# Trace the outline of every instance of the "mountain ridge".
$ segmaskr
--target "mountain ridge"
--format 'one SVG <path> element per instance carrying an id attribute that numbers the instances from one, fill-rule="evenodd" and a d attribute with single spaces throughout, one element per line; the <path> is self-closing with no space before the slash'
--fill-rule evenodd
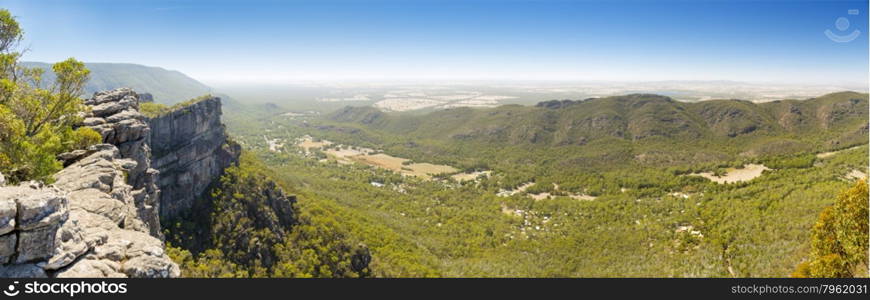
<path id="1" fill-rule="evenodd" d="M 363 127 L 395 133 L 409 134 L 416 137 L 461 139 L 482 139 L 496 142 L 500 140 L 510 144 L 521 144 L 525 143 L 555 145 L 582 144 L 588 140 L 607 136 L 636 141 L 654 137 L 677 138 L 724 137 L 732 138 L 760 133 L 779 134 L 796 134 L 802 132 L 829 132 L 836 128 L 845 128 L 852 131 L 864 128 L 858 122 L 867 118 L 867 94 L 852 92 L 838 92 L 804 100 L 783 100 L 761 103 L 732 99 L 695 102 L 679 102 L 668 97 L 650 94 L 636 94 L 580 100 L 557 100 L 541 102 L 534 106 L 507 105 L 488 109 L 457 108 L 434 112 L 421 116 L 412 116 L 386 113 L 372 107 L 346 107 L 326 116 L 329 121 L 359 125 Z M 841 143 L 834 138 L 828 142 L 835 144 Z"/>
<path id="2" fill-rule="evenodd" d="M 90 78 L 85 87 L 85 95 L 91 95 L 96 92 L 126 87 L 131 88 L 141 93 L 149 93 L 153 95 L 156 102 L 166 104 L 173 104 L 206 94 L 212 93 L 212 88 L 194 79 L 179 71 L 164 69 L 166 68 L 130 63 L 110 63 L 86 62 L 86 67 L 91 71 Z M 54 80 L 55 76 L 51 71 L 51 64 L 42 62 L 22 62 L 23 66 L 31 68 L 40 68 L 46 70 L 43 76 L 43 84 L 50 85 Z"/>

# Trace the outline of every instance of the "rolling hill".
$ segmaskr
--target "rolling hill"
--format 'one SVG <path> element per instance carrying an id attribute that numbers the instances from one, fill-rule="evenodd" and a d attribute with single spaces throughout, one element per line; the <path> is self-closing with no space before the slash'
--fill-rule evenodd
<path id="1" fill-rule="evenodd" d="M 166 104 L 175 104 L 202 95 L 211 93 L 213 89 L 180 72 L 156 67 L 125 63 L 86 63 L 87 68 L 91 71 L 90 79 L 86 86 L 86 95 L 90 95 L 96 92 L 124 87 L 129 87 L 140 93 L 149 93 L 153 95 L 156 102 Z M 27 67 L 37 67 L 47 70 L 43 79 L 46 84 L 53 82 L 55 75 L 50 71 L 51 64 L 39 62 L 24 62 L 23 65 Z"/>
<path id="2" fill-rule="evenodd" d="M 573 101 L 567 100 L 542 102 L 533 107 L 510 105 L 489 109 L 456 108 L 431 113 L 425 116 L 389 114 L 372 107 L 347 107 L 329 115 L 329 120 L 346 123 L 357 123 L 370 128 L 429 137 L 440 137 L 457 139 L 479 138 L 510 143 L 579 144 L 591 137 L 611 136 L 634 140 L 656 137 L 733 137 L 763 133 L 800 133 L 837 130 L 846 127 L 858 130 L 867 118 L 868 95 L 854 92 L 841 92 L 805 100 L 786 100 L 760 103 L 738 100 L 712 100 L 693 103 L 679 102 L 663 96 L 639 94 Z"/>
<path id="3" fill-rule="evenodd" d="M 805 100 L 785 100 L 761 103 L 738 100 L 714 100 L 691 103 L 680 102 L 664 96 L 644 94 L 597 98 L 575 101 L 567 100 L 542 102 L 535 106 L 508 105 L 490 109 L 457 108 L 434 112 L 423 116 L 385 113 L 371 107 L 346 107 L 327 116 L 329 122 L 418 139 L 432 139 L 450 142 L 470 141 L 504 145 L 579 146 L 605 139 L 616 139 L 638 145 L 667 141 L 691 144 L 696 141 L 718 144 L 740 144 L 750 148 L 772 142 L 794 144 L 803 150 L 837 148 L 855 144 L 867 143 L 868 95 L 854 92 L 840 92 Z"/>

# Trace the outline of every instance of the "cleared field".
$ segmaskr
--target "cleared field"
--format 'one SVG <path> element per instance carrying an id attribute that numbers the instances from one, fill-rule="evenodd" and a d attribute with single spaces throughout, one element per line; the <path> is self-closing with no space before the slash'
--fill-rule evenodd
<path id="1" fill-rule="evenodd" d="M 354 156 L 354 160 L 366 164 L 380 167 L 393 170 L 401 170 L 403 166 L 402 163 L 408 160 L 406 159 L 395 157 L 380 153 L 382 154 L 367 155 L 363 155 L 355 157 Z"/>
<path id="2" fill-rule="evenodd" d="M 458 170 L 450 166 L 425 163 L 416 163 L 405 165 L 404 164 L 408 159 L 396 157 L 381 153 L 378 154 L 353 156 L 352 159 L 361 163 L 387 169 L 407 175 L 415 176 L 427 179 L 430 179 L 432 175 L 457 172 Z"/>
<path id="3" fill-rule="evenodd" d="M 771 170 L 762 164 L 749 164 L 740 169 L 734 168 L 728 168 L 723 176 L 716 176 L 711 172 L 706 172 L 690 174 L 688 176 L 700 176 L 708 179 L 714 182 L 721 184 L 748 181 L 761 176 L 765 170 Z"/>
<path id="4" fill-rule="evenodd" d="M 322 148 L 322 147 L 330 145 L 331 143 L 327 141 L 313 142 L 315 141 L 304 141 L 298 144 L 298 146 L 302 147 L 303 149 L 308 150 L 314 148 Z"/>
<path id="5" fill-rule="evenodd" d="M 337 149 L 329 149 L 325 151 L 328 154 L 336 157 L 337 158 L 348 158 L 352 157 L 366 154 L 367 153 L 361 150 L 360 150 L 348 148 L 341 148 Z"/>
<path id="6" fill-rule="evenodd" d="M 387 154 L 381 153 L 373 149 L 360 147 L 356 148 L 343 145 L 337 145 L 339 146 L 324 150 L 327 155 L 335 159 L 338 163 L 345 164 L 359 163 L 391 170 L 404 175 L 420 177 L 426 179 L 431 179 L 433 175 L 442 174 L 451 174 L 460 171 L 452 166 L 427 163 L 416 163 L 406 164 L 409 160 L 404 158 L 392 156 Z M 335 145 L 331 141 L 323 140 L 315 142 L 311 136 L 305 136 L 297 140 L 297 146 L 302 147 L 307 153 L 312 149 L 321 149 L 328 146 Z M 465 173 L 453 175 L 454 178 L 460 181 L 465 180 L 472 180 L 484 174 L 488 177 L 491 171 L 479 171 L 481 172 Z"/>
<path id="7" fill-rule="evenodd" d="M 306 136 L 308 137 L 303 137 L 296 145 L 302 148 L 306 151 L 310 151 L 310 149 L 315 149 L 322 148 L 328 146 L 332 144 L 332 142 L 326 140 L 318 141 L 313 141 L 313 138 Z"/>
<path id="8" fill-rule="evenodd" d="M 492 171 L 479 171 L 475 172 L 469 172 L 456 174 L 451 176 L 454 180 L 461 182 L 474 180 L 478 178 L 482 175 L 488 177 L 491 175 Z"/>
<path id="9" fill-rule="evenodd" d="M 428 174 L 432 175 L 449 173 L 453 173 L 459 171 L 455 168 L 450 166 L 444 165 L 439 165 L 427 163 L 415 163 L 408 166 L 414 173 L 423 174 Z"/>

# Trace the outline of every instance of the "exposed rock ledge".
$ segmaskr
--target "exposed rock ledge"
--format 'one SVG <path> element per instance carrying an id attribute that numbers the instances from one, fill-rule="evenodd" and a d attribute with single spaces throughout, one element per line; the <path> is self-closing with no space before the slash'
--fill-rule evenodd
<path id="1" fill-rule="evenodd" d="M 132 186 L 131 196 L 134 200 L 134 205 L 138 216 L 147 228 L 147 232 L 154 236 L 162 239 L 158 214 L 159 208 L 159 192 L 157 182 L 159 172 L 151 166 L 151 130 L 146 122 L 146 117 L 139 112 L 139 96 L 131 89 L 124 88 L 108 91 L 95 93 L 94 97 L 85 101 L 92 109 L 83 124 L 101 133 L 104 143 L 115 145 L 119 150 L 120 157 L 135 161 L 135 166 L 127 172 L 127 183 Z M 77 158 L 67 159 L 67 165 Z"/>
<path id="2" fill-rule="evenodd" d="M 33 182 L 10 187 L 0 187 L 0 277 L 179 277 L 180 268 L 167 257 L 159 234 L 160 226 L 157 216 L 158 210 L 156 180 L 158 172 L 150 167 L 149 129 L 138 109 L 138 97 L 131 89 L 121 89 L 99 93 L 85 102 L 92 106 L 92 112 L 85 120 L 85 124 L 102 133 L 105 143 L 60 155 L 67 167 L 55 175 L 56 183 L 47 187 Z"/>
<path id="3" fill-rule="evenodd" d="M 33 182 L 11 187 L 0 187 L 0 277 L 176 277 L 180 275 L 179 268 L 165 255 L 163 241 L 150 235 L 146 225 L 139 219 L 132 194 L 132 187 L 125 182 L 125 174 L 137 166 L 134 160 L 121 159 L 117 147 L 109 144 L 100 144 L 89 148 L 93 153 L 69 166 L 56 175 L 57 181 L 53 186 L 45 187 Z"/>

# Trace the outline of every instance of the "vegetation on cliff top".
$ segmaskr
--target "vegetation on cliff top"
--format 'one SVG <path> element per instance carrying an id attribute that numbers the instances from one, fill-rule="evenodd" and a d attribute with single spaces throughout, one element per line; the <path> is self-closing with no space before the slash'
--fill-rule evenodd
<path id="1" fill-rule="evenodd" d="M 62 169 L 62 164 L 55 158 L 59 153 L 83 148 L 102 140 L 100 134 L 86 127 L 75 128 L 82 120 L 80 115 L 87 109 L 80 98 L 89 74 L 83 63 L 71 58 L 53 65 L 52 69 L 57 79 L 48 87 L 42 88 L 43 69 L 28 68 L 21 65 L 19 59 L 22 53 L 14 51 L 23 37 L 23 32 L 18 23 L 8 10 L 0 8 L 0 171 L 13 183 L 28 180 L 51 181 L 51 175 Z"/>
<path id="2" fill-rule="evenodd" d="M 178 110 L 189 106 L 204 100 L 213 98 L 213 96 L 209 94 L 205 94 L 182 102 L 177 103 L 173 105 L 167 105 L 159 103 L 153 102 L 146 102 L 140 103 L 139 111 L 147 117 L 151 118 L 155 118 Z"/>

